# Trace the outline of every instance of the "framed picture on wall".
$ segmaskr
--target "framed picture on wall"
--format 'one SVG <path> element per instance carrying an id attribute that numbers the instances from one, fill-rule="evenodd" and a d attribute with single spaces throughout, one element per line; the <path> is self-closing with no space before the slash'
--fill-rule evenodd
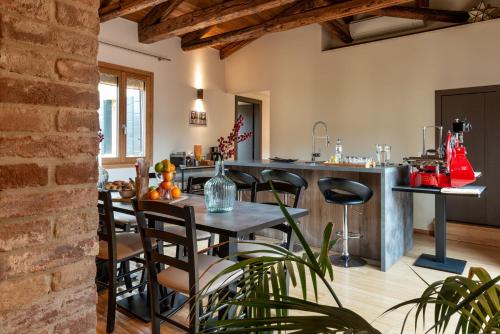
<path id="1" fill-rule="evenodd" d="M 206 112 L 190 111 L 189 124 L 191 125 L 206 126 L 207 124 L 207 117 Z"/>

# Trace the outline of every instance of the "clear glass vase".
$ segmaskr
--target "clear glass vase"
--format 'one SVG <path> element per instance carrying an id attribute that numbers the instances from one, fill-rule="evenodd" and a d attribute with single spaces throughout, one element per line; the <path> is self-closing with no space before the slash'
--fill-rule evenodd
<path id="1" fill-rule="evenodd" d="M 98 177 L 97 188 L 100 189 L 105 189 L 105 187 L 107 183 L 109 178 L 109 174 L 106 169 L 103 168 L 102 163 L 102 158 L 100 154 L 98 156 Z"/>
<path id="2" fill-rule="evenodd" d="M 212 213 L 220 213 L 232 211 L 236 197 L 236 184 L 230 179 L 224 175 L 224 168 L 223 161 L 216 161 L 215 170 L 215 176 L 206 183 L 204 189 L 205 203 L 208 211 Z"/>

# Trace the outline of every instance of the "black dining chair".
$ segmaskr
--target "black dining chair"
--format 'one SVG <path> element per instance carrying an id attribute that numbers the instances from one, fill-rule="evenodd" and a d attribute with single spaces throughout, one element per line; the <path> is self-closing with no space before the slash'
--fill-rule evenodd
<path id="1" fill-rule="evenodd" d="M 107 323 L 106 330 L 109 333 L 113 332 L 115 323 L 116 301 L 117 297 L 134 290 L 143 288 L 146 284 L 143 279 L 139 284 L 132 286 L 131 275 L 144 270 L 145 260 L 139 257 L 143 252 L 141 239 L 138 233 L 129 232 L 117 233 L 113 212 L 113 206 L 110 192 L 102 190 L 98 192 L 99 216 L 99 228 L 98 232 L 99 242 L 99 252 L 97 256 L 97 265 L 104 264 L 107 266 L 107 278 L 105 282 L 96 277 L 96 286 L 108 289 Z M 134 262 L 141 265 L 132 271 L 128 265 L 130 261 Z M 118 288 L 125 283 L 126 288 L 118 292 Z"/>
<path id="2" fill-rule="evenodd" d="M 276 192 L 283 196 L 283 203 L 288 207 L 297 208 L 301 200 L 303 193 L 308 187 L 308 183 L 302 176 L 288 171 L 276 169 L 272 170 L 268 169 L 261 172 L 263 182 L 256 184 L 256 194 L 263 192 L 270 192 L 272 189 L 269 181 L 271 181 Z M 272 227 L 284 233 L 284 237 L 280 245 L 290 251 L 290 243 L 292 232 L 291 226 L 286 223 Z M 238 252 L 245 252 L 263 250 L 264 246 L 246 242 L 238 244 Z M 250 253 L 240 256 L 243 258 L 252 258 L 262 256 L 262 253 Z M 276 201 L 267 201 L 261 203 L 272 205 L 278 205 Z M 300 245 L 296 245 L 292 251 L 301 251 Z M 291 195 L 293 198 L 293 203 L 288 204 Z"/>
<path id="3" fill-rule="evenodd" d="M 318 183 L 319 188 L 324 197 L 326 202 L 343 206 L 343 226 L 342 231 L 338 231 L 337 235 L 342 238 L 342 252 L 340 256 L 332 256 L 331 258 L 333 265 L 344 267 L 354 267 L 366 265 L 366 261 L 360 257 L 349 254 L 349 239 L 358 239 L 362 237 L 362 234 L 349 232 L 348 221 L 348 207 L 354 205 L 361 205 L 369 201 L 373 194 L 372 189 L 365 185 L 356 181 L 339 178 L 327 177 L 319 180 Z"/>
<path id="4" fill-rule="evenodd" d="M 254 176 L 248 173 L 239 170 L 233 169 L 225 169 L 225 175 L 229 178 L 236 184 L 237 194 L 237 200 L 242 201 L 243 199 L 243 195 L 246 191 L 250 193 L 250 201 L 255 203 L 256 199 L 256 188 L 258 183 L 259 183 L 258 179 Z"/>
<path id="5" fill-rule="evenodd" d="M 190 177 L 188 181 L 188 187 L 187 192 L 191 194 L 202 194 L 203 186 L 211 177 L 195 177 L 197 178 Z M 208 232 L 204 231 L 198 231 L 197 238 L 198 236 L 198 241 L 207 241 L 210 254 L 212 252 L 211 248 L 214 243 L 214 235 Z M 166 225 L 164 230 L 170 233 L 185 237 L 185 228 L 181 226 L 171 225 Z M 178 245 L 173 245 L 167 244 L 166 247 L 176 246 L 176 256 L 180 257 L 183 252 L 182 248 Z M 150 173 L 149 176 L 151 178 L 156 178 L 156 173 Z M 133 217 L 135 222 L 136 217 Z M 201 192 L 199 191 L 201 188 Z"/>
<path id="6" fill-rule="evenodd" d="M 190 206 L 180 207 L 165 203 L 150 201 L 138 201 L 134 198 L 133 203 L 137 218 L 148 270 L 148 290 L 150 295 L 152 334 L 160 334 L 160 320 L 168 322 L 192 334 L 198 333 L 200 326 L 200 314 L 204 313 L 203 306 L 196 297 L 200 291 L 212 298 L 217 298 L 213 292 L 234 283 L 241 273 L 237 272 L 224 275 L 215 280 L 206 290 L 201 290 L 222 271 L 234 264 L 234 262 L 203 254 L 198 253 L 197 241 L 198 237 L 196 228 L 194 208 Z M 189 325 L 187 326 L 161 314 L 160 309 L 160 292 L 161 288 L 175 291 L 188 297 L 187 302 L 189 306 Z M 167 232 L 161 229 L 148 227 L 145 217 L 145 212 L 160 214 L 166 216 L 165 221 L 167 223 L 184 226 L 185 234 L 181 236 Z M 186 256 L 178 258 L 164 254 L 160 254 L 154 246 L 154 240 L 182 246 L 186 251 Z M 169 267 L 163 270 L 158 270 L 165 265 Z"/>
<path id="7" fill-rule="evenodd" d="M 187 188 L 187 192 L 191 194 L 195 194 L 202 195 L 204 194 L 204 184 L 212 178 L 210 177 L 200 176 L 202 177 L 189 177 L 188 179 Z"/>

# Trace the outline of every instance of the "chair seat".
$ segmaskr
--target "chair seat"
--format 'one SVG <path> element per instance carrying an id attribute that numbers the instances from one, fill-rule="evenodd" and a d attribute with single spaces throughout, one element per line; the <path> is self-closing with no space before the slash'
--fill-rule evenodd
<path id="1" fill-rule="evenodd" d="M 176 225 L 174 225 L 168 224 L 170 225 L 165 225 L 164 230 L 166 232 L 168 232 L 179 236 L 186 237 L 186 231 L 185 227 Z M 198 230 L 196 231 L 197 239 L 198 240 L 203 240 L 208 239 L 212 236 L 211 235 L 210 233 L 205 231 Z"/>
<path id="2" fill-rule="evenodd" d="M 244 243 L 238 243 L 238 248 L 237 252 L 239 253 L 242 252 L 261 251 L 263 252 L 252 253 L 239 255 L 239 257 L 246 259 L 248 259 L 260 257 L 264 256 L 275 257 L 280 257 L 280 255 L 273 253 L 268 253 L 265 251 L 270 251 L 274 252 L 275 250 L 273 248 L 259 244 L 252 242 L 254 241 L 249 241 L 245 240 Z"/>
<path id="3" fill-rule="evenodd" d="M 124 259 L 139 255 L 143 252 L 143 247 L 141 239 L 139 234 L 135 233 L 120 233 L 116 235 L 116 245 L 117 259 L 118 261 Z M 108 250 L 108 242 L 102 239 L 99 243 L 99 252 L 97 256 L 98 258 L 107 260 L 109 259 Z"/>
<path id="4" fill-rule="evenodd" d="M 335 192 L 330 190 L 325 190 L 324 195 L 326 202 L 335 204 L 344 205 L 359 205 L 365 203 L 365 201 L 359 196 L 351 194 L 343 194 Z"/>
<path id="5" fill-rule="evenodd" d="M 228 260 L 222 260 L 220 263 L 220 258 L 203 254 L 198 254 L 198 269 L 200 277 L 199 282 L 199 290 L 203 289 L 207 283 L 211 281 L 217 275 L 222 271 L 235 263 Z M 187 271 L 172 267 L 168 267 L 168 268 L 160 272 L 157 277 L 158 282 L 165 287 L 179 292 L 186 295 L 189 295 L 189 275 Z M 241 270 L 223 275 L 213 282 L 205 294 L 209 294 L 221 287 L 225 286 L 233 282 L 236 278 L 242 274 Z M 184 257 L 179 260 L 187 262 L 188 261 L 187 257 Z"/>
<path id="6" fill-rule="evenodd" d="M 127 214 L 116 212 L 115 211 L 114 216 L 115 225 L 117 225 L 121 227 L 124 226 L 128 226 L 133 227 L 137 226 L 137 221 L 135 216 Z"/>

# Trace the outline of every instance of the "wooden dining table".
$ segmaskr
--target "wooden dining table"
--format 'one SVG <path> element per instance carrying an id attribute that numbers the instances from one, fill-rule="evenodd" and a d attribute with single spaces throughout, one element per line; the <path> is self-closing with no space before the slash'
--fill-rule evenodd
<path id="1" fill-rule="evenodd" d="M 216 234 L 219 236 L 219 243 L 223 244 L 218 248 L 219 257 L 227 257 L 236 260 L 237 246 L 237 240 L 248 235 L 286 222 L 286 219 L 278 206 L 274 205 L 236 201 L 232 211 L 224 213 L 211 213 L 207 211 L 204 201 L 204 197 L 199 195 L 194 195 L 186 194 L 179 200 L 171 202 L 172 205 L 183 206 L 193 206 L 195 213 L 195 217 L 196 229 Z M 120 300 L 117 304 L 128 312 L 133 314 L 144 321 L 149 323 L 149 305 L 147 299 L 147 294 L 141 293 Z M 135 215 L 132 203 L 124 201 L 113 201 L 113 211 L 133 215 Z M 145 216 L 150 227 L 162 228 L 165 217 L 159 214 L 155 214 L 146 212 Z M 297 219 L 308 215 L 308 210 L 299 208 L 286 208 L 292 218 Z M 293 233 L 290 242 L 290 247 L 293 247 L 294 241 Z"/>

